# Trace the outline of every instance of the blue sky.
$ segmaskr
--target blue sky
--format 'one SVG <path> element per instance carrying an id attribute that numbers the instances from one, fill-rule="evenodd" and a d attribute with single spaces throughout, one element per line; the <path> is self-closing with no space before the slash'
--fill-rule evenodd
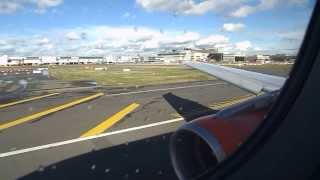
<path id="1" fill-rule="evenodd" d="M 216 48 L 224 52 L 248 54 L 257 53 L 295 53 L 301 43 L 315 0 L 289 0 L 285 1 L 279 0 L 232 0 L 228 1 L 218 0 L 125 0 L 103 1 L 94 0 L 90 1 L 80 0 L 5 0 L 0 2 L 0 21 L 2 25 L 0 32 L 0 54 L 32 56 L 30 55 L 92 55 L 156 53 L 163 50 L 188 48 Z"/>

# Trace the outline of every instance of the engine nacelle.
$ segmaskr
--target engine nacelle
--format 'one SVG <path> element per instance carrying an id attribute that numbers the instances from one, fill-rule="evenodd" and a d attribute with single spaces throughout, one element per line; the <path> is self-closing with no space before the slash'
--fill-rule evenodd
<path id="1" fill-rule="evenodd" d="M 237 149 L 256 128 L 263 120 L 266 114 L 277 97 L 278 93 L 270 93 L 268 94 L 262 95 L 242 103 L 230 107 L 215 114 L 199 118 L 185 124 L 176 131 L 171 138 L 170 147 L 171 158 L 175 171 L 180 179 L 193 179 L 203 174 L 209 169 L 214 168 L 218 163 L 222 161 Z"/>

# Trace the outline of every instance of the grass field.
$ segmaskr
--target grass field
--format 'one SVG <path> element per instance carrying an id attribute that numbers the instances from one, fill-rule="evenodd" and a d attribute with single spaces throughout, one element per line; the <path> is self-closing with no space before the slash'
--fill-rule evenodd
<path id="1" fill-rule="evenodd" d="M 228 67 L 232 67 L 246 70 L 258 72 L 268 74 L 280 76 L 284 76 L 284 77 L 288 76 L 290 71 L 292 67 L 292 65 L 290 64 L 265 64 L 263 65 L 247 65 L 241 66 L 231 65 Z"/>
<path id="2" fill-rule="evenodd" d="M 150 85 L 174 83 L 181 82 L 185 82 L 207 80 L 211 80 L 215 78 L 207 74 L 194 69 L 192 69 L 182 65 L 67 65 L 65 66 L 49 66 L 49 71 L 51 76 L 59 80 L 71 81 L 80 80 L 92 80 L 96 81 L 99 85 L 118 86 L 135 86 Z M 287 76 L 292 66 L 293 65 L 273 64 L 266 64 L 264 65 L 247 65 L 239 67 L 240 66 L 230 66 L 233 67 L 253 71 L 269 74 L 281 76 Z M 95 68 L 106 68 L 106 70 L 95 70 Z M 125 69 L 131 69 L 127 72 L 122 71 Z"/>
<path id="3" fill-rule="evenodd" d="M 181 82 L 185 82 L 207 80 L 211 80 L 215 78 L 211 76 L 194 69 L 189 68 L 184 66 L 174 65 L 71 65 L 73 66 L 68 65 L 66 66 L 50 66 L 49 69 L 50 75 L 55 78 L 61 80 L 71 81 L 76 80 L 95 80 L 99 85 L 122 86 L 138 86 L 147 85 L 164 84 Z M 95 70 L 95 68 L 100 68 L 98 67 L 107 68 L 106 70 Z M 124 72 L 123 69 L 130 69 L 130 72 Z"/>

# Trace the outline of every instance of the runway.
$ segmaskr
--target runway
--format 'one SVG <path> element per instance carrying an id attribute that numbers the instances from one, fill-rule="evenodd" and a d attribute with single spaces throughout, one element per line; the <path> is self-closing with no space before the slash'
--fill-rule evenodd
<path id="1" fill-rule="evenodd" d="M 64 91 L 54 92 L 49 89 L 63 89 L 83 87 L 86 82 L 76 83 L 70 83 L 58 82 L 53 79 L 39 79 L 30 75 L 32 79 L 40 84 L 43 90 L 33 91 L 40 88 L 34 82 L 23 97 L 19 97 L 11 102 L 2 103 L 0 107 L 0 168 L 5 172 L 0 175 L 2 179 L 73 179 L 79 177 L 111 178 L 116 179 L 122 178 L 127 179 L 134 179 L 149 178 L 158 175 L 152 179 L 175 178 L 169 157 L 168 144 L 170 134 L 184 123 L 200 116 L 213 113 L 224 107 L 251 97 L 247 92 L 219 80 L 170 84 L 139 87 L 104 87 L 96 89 L 88 89 L 81 91 Z M 54 166 L 56 171 L 60 166 L 69 169 L 67 174 L 63 173 L 66 169 L 57 172 L 52 176 L 46 173 L 47 168 Z M 72 168 L 68 163 L 77 164 L 78 168 Z M 123 165 L 118 165 L 116 161 L 121 161 Z M 157 161 L 156 165 L 147 165 Z M 91 172 L 100 172 L 91 176 Z M 81 157 L 90 158 L 84 161 Z M 135 167 L 139 164 L 139 168 Z"/>

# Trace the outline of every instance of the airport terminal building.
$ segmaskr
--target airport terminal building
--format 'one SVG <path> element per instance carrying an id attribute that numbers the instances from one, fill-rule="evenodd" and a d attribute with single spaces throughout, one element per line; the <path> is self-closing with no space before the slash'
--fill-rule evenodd
<path id="1" fill-rule="evenodd" d="M 263 64 L 271 61 L 270 55 L 260 55 L 244 56 L 246 55 L 219 52 L 217 48 L 205 49 L 196 49 L 186 48 L 179 50 L 172 50 L 164 51 L 147 55 L 117 55 L 95 56 L 62 56 L 58 57 L 54 56 L 45 56 L 35 57 L 37 56 L 19 57 L 17 56 L 13 57 L 6 55 L 0 56 L 0 66 L 8 66 L 31 65 L 54 65 L 77 64 L 114 64 L 121 63 L 119 64 L 128 63 L 153 63 L 176 64 L 182 63 L 185 61 L 211 62 L 230 63 L 248 63 Z"/>

